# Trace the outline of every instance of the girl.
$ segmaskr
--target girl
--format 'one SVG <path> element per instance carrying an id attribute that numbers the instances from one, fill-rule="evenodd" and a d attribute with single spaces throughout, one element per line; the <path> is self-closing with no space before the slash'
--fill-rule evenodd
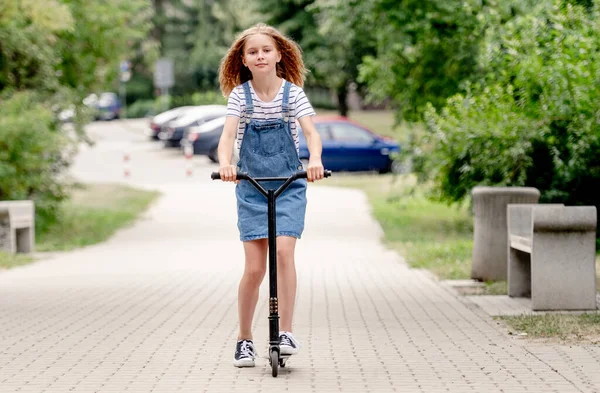
<path id="1" fill-rule="evenodd" d="M 306 72 L 299 47 L 291 40 L 272 27 L 262 24 L 258 24 L 240 34 L 223 59 L 219 71 L 221 91 L 228 97 L 227 117 L 218 148 L 219 170 L 222 181 L 236 181 L 236 171 L 246 172 L 253 177 L 286 177 L 303 168 L 298 156 L 298 136 L 296 121 L 300 124 L 309 148 L 310 160 L 306 169 L 308 182 L 323 179 L 324 170 L 321 160 L 322 143 L 311 119 L 316 114 L 302 89 Z M 251 329 L 252 321 L 258 298 L 260 285 L 266 272 L 266 260 L 268 253 L 267 199 L 246 182 L 237 182 L 236 191 L 238 211 L 238 226 L 245 253 L 245 270 L 239 286 L 238 297 L 239 331 L 233 364 L 238 367 L 254 367 L 256 355 Z M 277 200 L 277 277 L 280 320 L 280 354 L 296 354 L 300 346 L 292 333 L 292 323 L 296 291 L 296 274 L 294 258 L 296 239 L 300 238 L 303 231 L 306 205 L 306 180 L 296 180 Z M 235 142 L 240 150 L 238 165 L 232 165 L 232 153 Z M 266 188 L 274 188 L 279 185 L 263 183 Z"/>

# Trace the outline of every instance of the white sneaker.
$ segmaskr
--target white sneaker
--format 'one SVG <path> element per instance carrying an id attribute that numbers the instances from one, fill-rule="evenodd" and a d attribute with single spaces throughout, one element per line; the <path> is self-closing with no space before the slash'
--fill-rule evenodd
<path id="1" fill-rule="evenodd" d="M 257 356 L 252 340 L 239 340 L 236 344 L 236 349 L 234 357 L 233 365 L 237 367 L 255 367 L 255 359 Z"/>
<path id="2" fill-rule="evenodd" d="M 279 335 L 280 343 L 280 355 L 294 355 L 298 353 L 300 348 L 300 345 L 291 332 L 282 331 Z"/>

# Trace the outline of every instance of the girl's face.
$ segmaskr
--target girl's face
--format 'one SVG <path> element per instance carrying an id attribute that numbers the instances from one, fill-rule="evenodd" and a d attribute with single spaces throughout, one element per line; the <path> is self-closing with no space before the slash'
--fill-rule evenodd
<path id="1" fill-rule="evenodd" d="M 247 38 L 244 47 L 242 60 L 244 65 L 248 67 L 253 75 L 261 74 L 266 75 L 276 70 L 276 64 L 281 60 L 281 56 L 276 46 L 275 42 L 270 36 L 263 34 L 253 34 Z"/>

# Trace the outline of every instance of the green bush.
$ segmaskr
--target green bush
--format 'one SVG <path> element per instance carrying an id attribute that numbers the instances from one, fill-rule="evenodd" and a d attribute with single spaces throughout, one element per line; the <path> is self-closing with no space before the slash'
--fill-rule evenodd
<path id="1" fill-rule="evenodd" d="M 16 200 L 31 199 L 35 202 L 36 216 L 36 227 L 42 228 L 55 221 L 59 211 L 60 202 L 66 199 L 68 186 L 64 174 L 72 156 L 74 144 L 56 125 L 53 113 L 35 100 L 32 93 L 20 92 L 5 100 L 0 100 L 0 141 L 0 200 Z"/>
<path id="2" fill-rule="evenodd" d="M 597 87 L 600 82 L 600 22 L 596 8 L 590 9 L 560 1 L 542 2 L 531 14 L 515 17 L 508 23 L 489 30 L 479 61 L 480 67 L 488 71 L 481 83 L 471 85 L 469 94 L 453 96 L 443 110 L 437 111 L 430 105 L 426 112 L 427 134 L 420 146 L 420 175 L 436 179 L 438 196 L 449 201 L 459 201 L 468 196 L 473 185 L 535 186 L 541 191 L 541 202 L 557 202 L 573 205 L 594 205 L 600 208 L 600 195 L 594 189 L 600 182 L 600 92 Z"/>
<path id="3" fill-rule="evenodd" d="M 126 118 L 141 118 L 149 116 L 156 114 L 158 109 L 155 100 L 138 100 L 131 105 L 127 107 Z"/>
<path id="4" fill-rule="evenodd" d="M 140 72 L 133 72 L 130 80 L 126 84 L 126 99 L 127 103 L 135 103 L 141 100 L 153 100 L 154 96 L 153 80 L 146 75 Z"/>

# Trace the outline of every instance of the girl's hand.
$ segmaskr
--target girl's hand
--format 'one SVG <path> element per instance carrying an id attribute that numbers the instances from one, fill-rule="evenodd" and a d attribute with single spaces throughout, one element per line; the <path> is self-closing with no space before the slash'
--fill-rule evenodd
<path id="1" fill-rule="evenodd" d="M 312 182 L 323 179 L 324 175 L 324 168 L 321 160 L 320 159 L 317 159 L 313 160 L 309 160 L 309 162 L 308 166 L 306 170 L 307 174 L 307 181 Z"/>
<path id="2" fill-rule="evenodd" d="M 311 116 L 305 116 L 297 120 L 304 134 L 307 144 L 310 156 L 308 165 L 306 169 L 307 175 L 307 180 L 310 182 L 323 179 L 324 175 L 324 168 L 321 160 L 322 148 L 322 143 L 321 138 L 315 127 Z"/>
<path id="3" fill-rule="evenodd" d="M 219 173 L 222 181 L 229 182 L 235 182 L 236 180 L 237 169 L 236 166 L 232 165 L 224 165 L 219 167 Z"/>

